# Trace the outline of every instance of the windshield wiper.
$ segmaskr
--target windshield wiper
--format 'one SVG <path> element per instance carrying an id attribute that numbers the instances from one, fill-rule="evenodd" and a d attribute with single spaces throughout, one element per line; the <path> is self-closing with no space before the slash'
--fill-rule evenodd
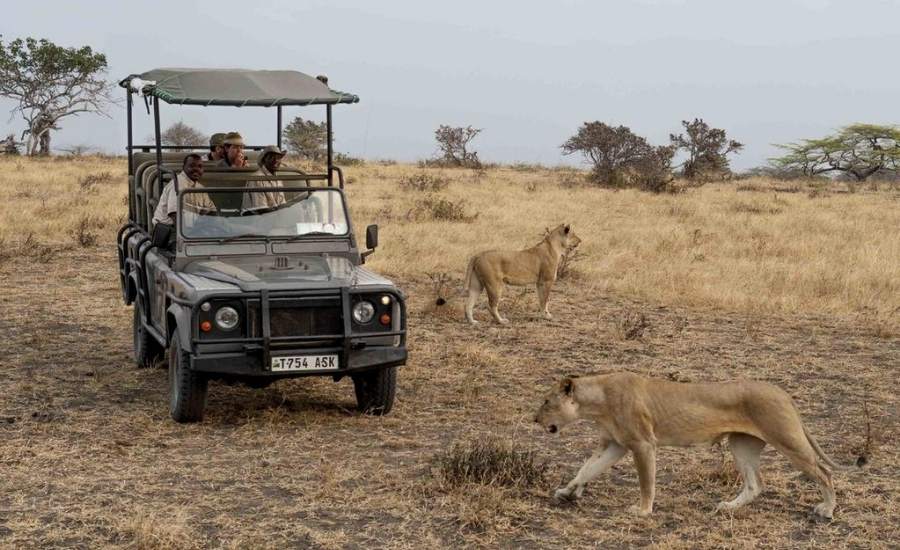
<path id="1" fill-rule="evenodd" d="M 268 243 L 270 241 L 270 237 L 268 235 L 253 233 L 247 233 L 243 234 L 237 235 L 230 237 L 218 239 L 218 244 L 222 244 L 235 241 L 236 240 L 248 238 L 263 239 Z"/>
<path id="2" fill-rule="evenodd" d="M 302 239 L 303 237 L 312 236 L 338 236 L 333 233 L 329 232 L 317 231 L 311 231 L 313 232 L 308 232 L 293 236 L 288 239 L 287 238 L 287 242 L 291 242 Z"/>

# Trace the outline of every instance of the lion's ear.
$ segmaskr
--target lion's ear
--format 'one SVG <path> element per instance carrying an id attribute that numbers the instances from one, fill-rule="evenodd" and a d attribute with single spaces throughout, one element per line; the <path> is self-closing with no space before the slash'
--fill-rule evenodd
<path id="1" fill-rule="evenodd" d="M 566 395 L 571 395 L 574 389 L 574 377 L 566 377 L 561 380 L 560 385 L 560 390 Z"/>
<path id="2" fill-rule="evenodd" d="M 564 233 L 568 234 L 570 231 L 570 225 L 566 224 L 564 227 Z"/>

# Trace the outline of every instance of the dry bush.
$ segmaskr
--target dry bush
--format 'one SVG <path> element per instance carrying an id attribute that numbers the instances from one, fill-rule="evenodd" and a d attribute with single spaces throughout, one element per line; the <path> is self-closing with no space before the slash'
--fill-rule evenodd
<path id="1" fill-rule="evenodd" d="M 94 230 L 102 228 L 104 224 L 96 218 L 91 216 L 83 216 L 80 220 L 74 238 L 75 242 L 82 248 L 86 248 L 94 246 L 98 243 L 98 234 Z"/>
<path id="2" fill-rule="evenodd" d="M 437 455 L 435 459 L 436 477 L 444 487 L 456 487 L 470 483 L 485 485 L 525 488 L 542 484 L 549 466 L 546 462 L 538 459 L 536 451 L 529 449 L 522 449 L 519 443 L 512 439 L 483 438 L 455 443 L 446 451 Z"/>
<path id="3" fill-rule="evenodd" d="M 644 313 L 636 311 L 626 311 L 620 315 L 616 323 L 617 331 L 621 339 L 628 340 L 638 339 L 642 337 L 646 328 L 651 326 Z"/>
<path id="4" fill-rule="evenodd" d="M 406 191 L 435 192 L 444 190 L 448 187 L 450 179 L 441 174 L 432 174 L 423 171 L 418 173 L 405 175 L 400 178 L 399 183 L 400 188 Z"/>
<path id="5" fill-rule="evenodd" d="M 9 257 L 20 256 L 35 260 L 39 263 L 47 263 L 54 258 L 57 252 L 62 250 L 62 248 L 39 242 L 32 233 L 28 233 L 23 241 L 18 244 L 18 251 L 13 251 Z"/>
<path id="6" fill-rule="evenodd" d="M 471 215 L 467 213 L 467 202 L 463 199 L 456 201 L 450 199 L 429 195 L 422 199 L 416 201 L 412 209 L 408 212 L 407 219 L 411 221 L 433 220 L 438 221 L 446 221 L 470 223 L 477 219 L 478 213 Z"/>
<path id="7" fill-rule="evenodd" d="M 560 280 L 566 279 L 572 276 L 576 272 L 573 270 L 574 264 L 583 261 L 586 257 L 586 255 L 581 253 L 575 246 L 567 249 L 562 256 L 557 271 L 557 279 Z"/>

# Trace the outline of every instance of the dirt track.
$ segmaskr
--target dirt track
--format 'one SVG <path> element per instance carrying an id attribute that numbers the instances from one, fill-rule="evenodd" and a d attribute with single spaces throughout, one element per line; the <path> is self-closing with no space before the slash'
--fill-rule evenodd
<path id="1" fill-rule="evenodd" d="M 130 309 L 121 305 L 110 246 L 62 253 L 45 264 L 8 260 L 0 265 L 0 466 L 0 546 L 261 547 L 432 547 L 468 544 L 519 547 L 582 547 L 591 545 L 889 547 L 900 541 L 898 414 L 900 339 L 870 335 L 850 322 L 808 317 L 777 318 L 691 310 L 631 302 L 569 282 L 560 283 L 551 303 L 554 321 L 533 319 L 534 294 L 508 293 L 506 309 L 513 324 L 505 328 L 483 323 L 476 330 L 460 322 L 459 298 L 435 314 L 428 281 L 399 281 L 411 296 L 410 363 L 400 371 L 396 410 L 384 419 L 356 415 L 350 381 L 308 380 L 281 382 L 263 391 L 212 383 L 205 422 L 185 427 L 169 421 L 164 405 L 165 371 L 136 369 L 131 361 Z M 866 472 L 837 475 L 838 505 L 833 523 L 817 523 L 808 513 L 819 497 L 814 485 L 797 477 L 784 459 L 767 448 L 763 459 L 764 493 L 756 502 L 733 514 L 713 514 L 715 504 L 739 490 L 730 462 L 718 449 L 665 449 L 660 453 L 657 510 L 650 519 L 631 518 L 626 508 L 638 499 L 637 480 L 629 458 L 589 487 L 579 506 L 556 506 L 547 495 L 573 474 L 590 451 L 589 426 L 577 426 L 556 438 L 537 430 L 529 421 L 541 394 L 560 374 L 622 369 L 687 381 L 754 377 L 779 384 L 793 395 L 821 444 L 837 461 L 848 462 L 863 442 L 863 401 L 867 399 L 876 449 Z M 452 442 L 485 436 L 517 437 L 552 465 L 544 485 L 523 489 L 472 486 L 446 490 L 432 479 L 433 457 Z M 626 339 L 621 320 L 643 313 L 648 325 L 641 338 Z"/>

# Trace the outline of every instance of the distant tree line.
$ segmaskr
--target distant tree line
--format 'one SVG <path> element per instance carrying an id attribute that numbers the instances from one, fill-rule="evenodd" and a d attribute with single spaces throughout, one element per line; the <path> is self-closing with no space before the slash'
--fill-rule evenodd
<path id="1" fill-rule="evenodd" d="M 51 133 L 60 129 L 63 119 L 84 113 L 105 114 L 110 103 L 112 86 L 103 76 L 107 69 L 106 56 L 86 46 L 75 48 L 60 47 L 45 39 L 19 38 L 5 44 L 0 34 L 0 96 L 15 101 L 13 115 L 19 115 L 26 126 L 18 140 L 13 133 L 0 140 L 0 154 L 46 155 L 50 153 Z M 565 155 L 579 154 L 591 165 L 590 180 L 597 184 L 615 187 L 635 187 L 659 192 L 670 189 L 675 178 L 680 177 L 691 185 L 731 177 L 729 156 L 740 152 L 745 145 L 728 137 L 724 129 L 712 127 L 701 118 L 682 121 L 683 133 L 670 134 L 667 144 L 655 145 L 626 126 L 614 126 L 601 121 L 586 122 L 561 147 Z M 900 179 L 900 128 L 891 125 L 851 124 L 825 137 L 778 145 L 785 153 L 769 160 L 769 166 L 758 168 L 756 172 L 779 177 L 831 177 L 864 181 L 871 177 Z M 481 168 L 483 164 L 471 143 L 484 129 L 471 126 L 440 125 L 434 134 L 439 152 L 425 164 L 450 167 Z M 289 151 L 302 158 L 317 162 L 325 160 L 327 129 L 325 123 L 295 117 L 282 131 L 283 143 Z M 190 147 L 205 142 L 205 135 L 180 120 L 164 131 L 160 139 L 167 145 Z M 336 154 L 336 158 L 357 161 L 346 155 Z M 676 165 L 675 158 L 684 159 Z"/>
<path id="2" fill-rule="evenodd" d="M 684 133 L 670 135 L 669 144 L 656 146 L 650 144 L 647 139 L 632 132 L 630 128 L 622 125 L 615 127 L 600 121 L 586 122 L 561 147 L 565 155 L 580 153 L 592 166 L 590 180 L 598 184 L 613 187 L 634 187 L 656 192 L 668 190 L 677 175 L 697 185 L 715 179 L 724 179 L 731 174 L 728 155 L 739 152 L 743 147 L 741 143 L 728 139 L 725 130 L 711 127 L 702 119 L 696 118 L 691 121 L 682 121 Z M 681 151 L 687 158 L 679 165 L 673 166 L 674 157 Z"/>

